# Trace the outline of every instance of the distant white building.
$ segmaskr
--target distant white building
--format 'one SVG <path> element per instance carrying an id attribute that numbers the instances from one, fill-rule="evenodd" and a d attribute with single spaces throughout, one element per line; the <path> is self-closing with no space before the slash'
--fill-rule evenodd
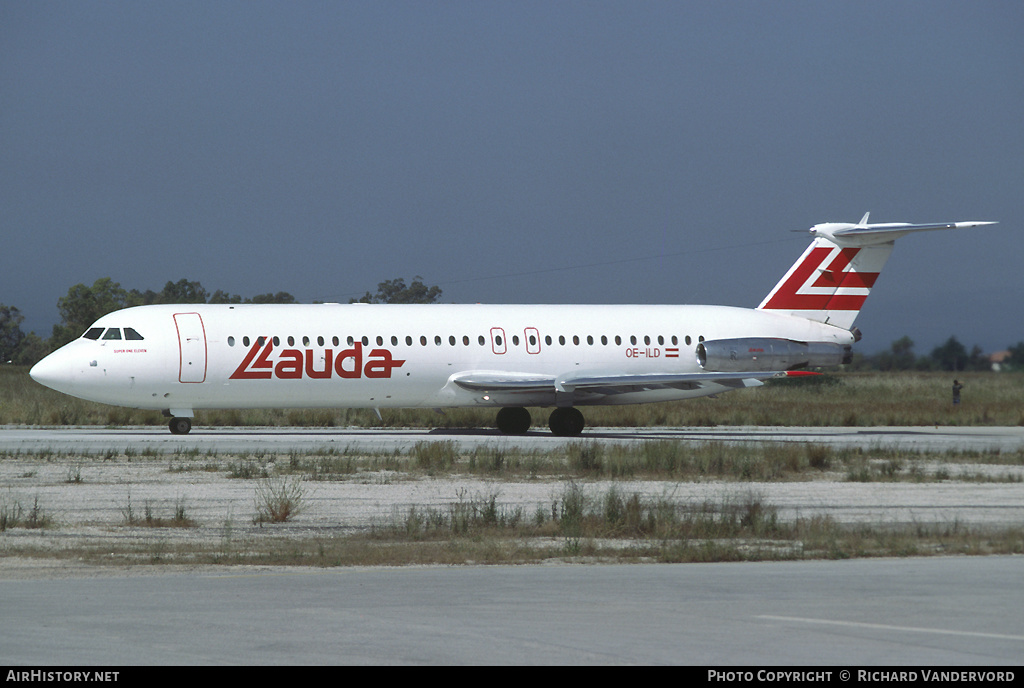
<path id="1" fill-rule="evenodd" d="M 988 359 L 992 370 L 997 372 L 1003 369 L 1006 362 L 1012 354 L 1007 349 L 989 354 Z"/>

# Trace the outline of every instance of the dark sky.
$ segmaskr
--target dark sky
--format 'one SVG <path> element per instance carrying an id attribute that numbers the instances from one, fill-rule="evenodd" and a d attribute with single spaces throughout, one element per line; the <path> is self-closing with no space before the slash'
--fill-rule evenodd
<path id="1" fill-rule="evenodd" d="M 1024 2 L 487 2 L 0 2 L 0 302 L 21 308 L 27 329 L 48 336 L 68 287 L 109 276 L 126 288 L 155 289 L 182 278 L 244 296 L 284 289 L 303 301 L 349 301 L 387 278 L 421 276 L 444 289 L 444 302 L 547 303 L 707 303 L 755 307 L 798 256 L 809 238 L 793 232 L 823 221 L 856 221 L 868 210 L 874 222 L 1000 221 L 991 228 L 917 235 L 901 240 L 857 324 L 866 335 L 860 349 L 873 352 L 908 334 L 924 354 L 950 336 L 990 351 L 1024 340 L 1024 207 Z"/>

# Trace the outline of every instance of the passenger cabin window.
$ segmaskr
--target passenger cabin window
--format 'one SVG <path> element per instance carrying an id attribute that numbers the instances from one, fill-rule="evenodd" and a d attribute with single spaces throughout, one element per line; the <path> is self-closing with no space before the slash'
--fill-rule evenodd
<path id="1" fill-rule="evenodd" d="M 102 333 L 104 328 L 90 328 L 87 332 L 83 334 L 83 338 L 94 340 L 98 340 Z"/>

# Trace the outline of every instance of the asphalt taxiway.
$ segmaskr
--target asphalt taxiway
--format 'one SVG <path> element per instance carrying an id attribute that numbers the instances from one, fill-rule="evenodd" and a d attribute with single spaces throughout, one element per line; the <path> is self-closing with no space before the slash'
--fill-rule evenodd
<path id="1" fill-rule="evenodd" d="M 835 671 L 869 665 L 941 667 L 951 665 L 1018 665 L 1024 652 L 1024 622 L 1019 612 L 1023 602 L 1024 556 L 666 565 L 423 567 L 371 569 L 270 569 L 242 572 L 230 569 L 104 575 L 0 581 L 5 622 L 0 626 L 0 664 L 42 665 L 377 664 L 666 664 L 720 666 L 826 665 Z"/>

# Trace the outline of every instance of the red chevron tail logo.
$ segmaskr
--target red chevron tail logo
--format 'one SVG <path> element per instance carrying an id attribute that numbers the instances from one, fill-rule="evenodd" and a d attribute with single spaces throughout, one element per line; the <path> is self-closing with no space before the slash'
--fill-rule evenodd
<path id="1" fill-rule="evenodd" d="M 822 310 L 859 311 L 878 277 L 879 272 L 857 272 L 849 267 L 861 248 L 834 248 L 818 246 L 810 250 L 802 261 L 792 269 L 789 275 L 777 288 L 762 308 L 775 310 L 802 311 Z"/>

